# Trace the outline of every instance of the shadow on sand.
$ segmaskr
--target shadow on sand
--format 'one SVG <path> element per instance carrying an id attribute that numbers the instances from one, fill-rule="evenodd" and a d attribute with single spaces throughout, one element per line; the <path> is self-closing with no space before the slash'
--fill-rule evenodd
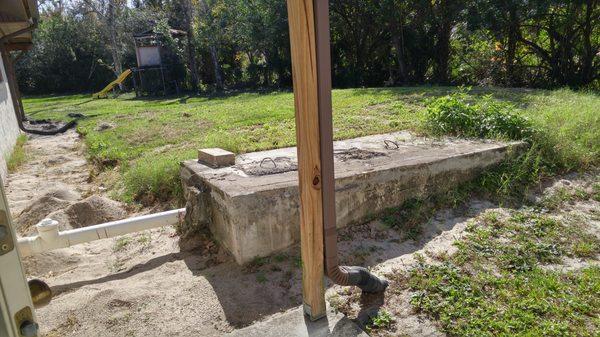
<path id="1" fill-rule="evenodd" d="M 133 266 L 127 270 L 94 279 L 59 285 L 52 288 L 55 295 L 71 292 L 81 287 L 118 280 L 123 280 L 137 274 L 154 270 L 169 262 L 183 261 L 193 276 L 206 279 L 210 284 L 219 301 L 227 321 L 233 328 L 242 328 L 273 314 L 299 306 L 302 302 L 301 289 L 301 271 L 299 260 L 299 246 L 294 246 L 286 252 L 256 261 L 245 266 L 239 266 L 230 258 L 225 262 L 217 264 L 215 260 L 215 254 L 198 251 L 172 253 L 156 257 Z M 444 218 L 423 224 L 423 233 L 415 240 L 404 240 L 402 233 L 392 229 L 386 229 L 377 221 L 340 230 L 339 250 L 341 263 L 350 265 L 374 266 L 384 261 L 421 250 L 425 245 L 443 232 L 452 229 L 457 224 L 466 220 L 464 210 L 444 210 L 436 213 L 433 219 Z M 384 302 L 384 295 L 362 295 L 360 302 L 361 312 L 357 320 L 359 325 L 373 315 Z M 469 209 L 468 216 L 475 216 L 493 205 L 488 203 L 483 207 Z M 307 323 L 307 329 L 323 330 L 319 326 L 328 322 Z M 327 287 L 333 286 L 328 280 Z M 443 212 L 454 214 L 449 216 Z"/>

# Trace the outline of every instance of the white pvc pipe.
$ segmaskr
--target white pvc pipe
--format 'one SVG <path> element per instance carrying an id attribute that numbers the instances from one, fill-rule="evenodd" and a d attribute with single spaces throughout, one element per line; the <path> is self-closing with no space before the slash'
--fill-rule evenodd
<path id="1" fill-rule="evenodd" d="M 38 235 L 18 239 L 18 246 L 21 256 L 27 256 L 55 249 L 64 248 L 83 243 L 101 239 L 110 238 L 126 234 L 175 224 L 183 220 L 186 210 L 184 208 L 158 213 L 129 218 L 97 225 L 59 232 L 58 229 L 58 222 L 50 219 L 45 219 L 36 225 Z"/>

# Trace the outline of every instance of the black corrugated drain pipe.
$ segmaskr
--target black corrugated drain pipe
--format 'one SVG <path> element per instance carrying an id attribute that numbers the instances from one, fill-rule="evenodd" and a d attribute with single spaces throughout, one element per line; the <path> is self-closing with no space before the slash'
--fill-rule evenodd
<path id="1" fill-rule="evenodd" d="M 331 72 L 328 5 L 329 1 L 314 0 L 316 20 L 315 24 L 317 41 L 316 46 L 319 106 L 321 169 L 323 209 L 324 242 L 325 254 L 325 268 L 326 274 L 334 283 L 344 286 L 358 286 L 363 292 L 376 293 L 385 291 L 388 285 L 387 281 L 376 276 L 363 267 L 353 266 L 340 266 L 338 261 L 335 194 L 333 147 L 332 105 L 331 96 Z"/>

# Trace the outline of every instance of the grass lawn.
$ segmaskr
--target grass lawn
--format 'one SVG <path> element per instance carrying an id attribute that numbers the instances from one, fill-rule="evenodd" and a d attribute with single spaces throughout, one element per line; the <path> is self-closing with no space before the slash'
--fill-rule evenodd
<path id="1" fill-rule="evenodd" d="M 544 200 L 534 208 L 516 210 L 488 211 L 474 219 L 466 229 L 466 235 L 454 244 L 459 249 L 454 255 L 442 257 L 434 263 L 421 262 L 412 270 L 404 282 L 413 292 L 411 303 L 417 310 L 434 318 L 450 336 L 597 336 L 600 331 L 600 268 L 596 262 L 600 253 L 600 238 L 594 233 L 594 225 L 580 212 L 560 213 L 558 209 L 566 209 L 565 205 L 579 202 L 591 204 L 600 199 L 600 181 L 597 175 L 593 193 L 575 189 L 562 189 L 547 197 L 556 208 L 549 207 L 548 200 Z M 581 267 L 564 268 L 564 262 L 569 261 L 579 261 Z M 592 219 L 597 217 L 592 209 Z"/>
<path id="2" fill-rule="evenodd" d="M 293 98 L 292 92 L 272 92 L 268 93 L 238 93 L 212 97 L 188 96 L 147 99 L 137 99 L 130 94 L 110 99 L 92 100 L 89 95 L 29 97 L 23 100 L 26 113 L 33 119 L 49 118 L 69 121 L 68 113 L 79 113 L 88 117 L 79 121 L 78 131 L 85 136 L 90 160 L 97 165 L 99 172 L 117 169 L 119 176 L 113 189 L 116 196 L 125 201 L 140 200 L 151 194 L 153 200 L 168 200 L 179 195 L 178 161 L 195 157 L 198 147 L 220 147 L 238 153 L 295 145 Z M 549 91 L 524 89 L 494 89 L 472 88 L 466 95 L 475 102 L 489 94 L 493 99 L 512 104 L 516 113 L 526 116 L 551 139 L 551 149 L 568 169 L 583 169 L 598 164 L 600 155 L 600 96 L 592 93 L 579 93 L 568 90 Z M 336 139 L 341 139 L 405 129 L 424 133 L 428 105 L 433 99 L 460 90 L 452 87 L 411 87 L 403 88 L 346 89 L 333 91 L 334 133 Z M 100 124 L 108 124 L 109 128 L 100 132 Z"/>

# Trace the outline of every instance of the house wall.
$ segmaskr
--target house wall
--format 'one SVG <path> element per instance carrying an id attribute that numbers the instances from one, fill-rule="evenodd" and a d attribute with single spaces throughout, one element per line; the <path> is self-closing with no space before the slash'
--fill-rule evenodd
<path id="1" fill-rule="evenodd" d="M 0 58 L 0 176 L 4 182 L 7 174 L 7 164 L 6 162 L 13 149 L 20 132 L 17 121 L 11 96 L 9 90 L 5 65 L 1 55 Z"/>

